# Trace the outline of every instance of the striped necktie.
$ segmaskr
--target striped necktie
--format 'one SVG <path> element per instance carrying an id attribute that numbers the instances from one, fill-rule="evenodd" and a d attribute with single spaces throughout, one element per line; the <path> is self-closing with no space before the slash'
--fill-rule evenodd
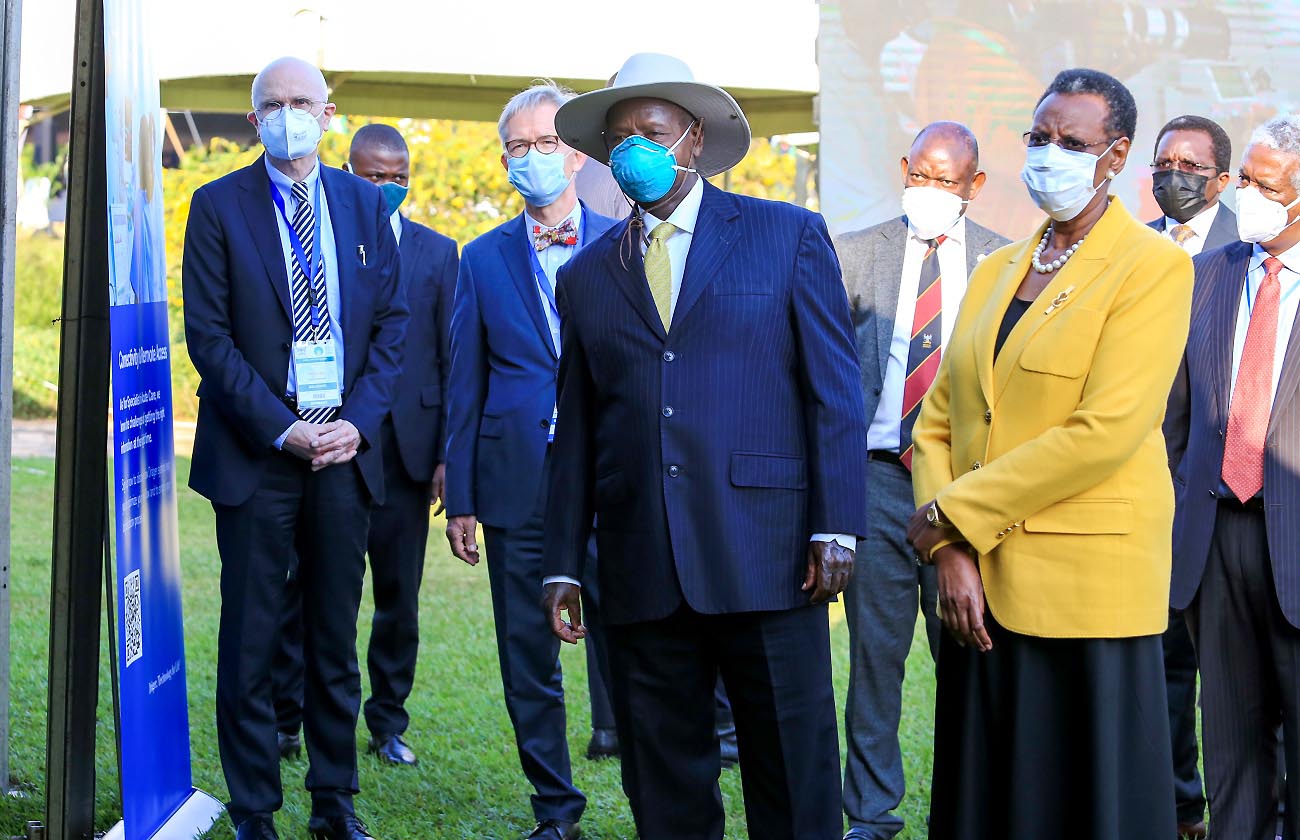
<path id="1" fill-rule="evenodd" d="M 303 267 L 295 250 L 291 261 L 293 270 L 290 285 L 290 296 L 293 314 L 292 323 L 294 341 L 321 341 L 329 338 L 331 322 L 326 289 L 324 261 L 315 258 L 315 211 L 311 204 L 307 184 L 296 181 L 292 187 L 292 195 L 297 202 L 293 218 L 292 225 L 309 265 Z M 333 420 L 337 412 L 336 408 L 299 409 L 298 416 L 308 423 L 325 423 Z M 314 303 L 318 318 L 313 322 L 312 311 Z M 315 273 L 309 275 L 311 265 L 315 267 Z"/>
<path id="2" fill-rule="evenodd" d="M 921 409 L 922 400 L 934 381 L 941 356 L 942 302 L 941 279 L 938 250 L 947 237 L 941 236 L 931 241 L 922 262 L 907 362 L 900 435 L 900 460 L 911 471 L 913 452 L 912 432 Z"/>
<path id="3" fill-rule="evenodd" d="M 1284 263 L 1270 256 L 1264 263 L 1266 274 L 1251 308 L 1246 336 L 1231 397 L 1221 473 L 1224 482 L 1239 500 L 1245 502 L 1259 493 L 1264 485 L 1265 445 L 1273 400 L 1273 374 L 1280 296 L 1280 274 Z"/>

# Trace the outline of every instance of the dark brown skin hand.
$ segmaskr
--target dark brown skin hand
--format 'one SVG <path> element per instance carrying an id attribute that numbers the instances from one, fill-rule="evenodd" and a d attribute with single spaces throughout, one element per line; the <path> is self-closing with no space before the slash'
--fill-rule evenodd
<path id="1" fill-rule="evenodd" d="M 966 543 L 955 543 L 943 547 L 934 552 L 933 562 L 937 570 L 939 618 L 961 645 L 973 647 L 981 653 L 992 650 L 992 642 L 984 623 L 985 605 L 984 591 L 975 553 Z"/>
<path id="2" fill-rule="evenodd" d="M 810 603 L 817 604 L 826 602 L 841 593 L 849 582 L 853 569 L 855 553 L 834 542 L 810 541 L 808 552 L 808 565 L 805 579 L 801 587 L 802 591 L 811 591 Z"/>
<path id="3" fill-rule="evenodd" d="M 927 511 L 936 504 L 932 501 L 919 507 L 909 520 L 907 531 L 907 538 L 916 551 L 918 559 L 923 563 L 931 562 L 930 554 L 935 544 L 942 539 L 951 538 L 956 532 L 952 529 L 931 526 L 926 517 Z"/>
<path id="4" fill-rule="evenodd" d="M 436 516 L 442 514 L 445 510 L 445 464 L 437 464 L 431 485 L 430 500 L 430 505 L 435 507 L 432 514 Z"/>
<path id="5" fill-rule="evenodd" d="M 575 644 L 586 636 L 587 630 L 582 623 L 581 591 L 580 587 L 564 582 L 555 582 L 546 585 L 544 589 L 543 606 L 549 618 L 554 635 L 562 641 L 571 644 Z M 565 621 L 561 613 L 567 613 L 569 621 Z"/>

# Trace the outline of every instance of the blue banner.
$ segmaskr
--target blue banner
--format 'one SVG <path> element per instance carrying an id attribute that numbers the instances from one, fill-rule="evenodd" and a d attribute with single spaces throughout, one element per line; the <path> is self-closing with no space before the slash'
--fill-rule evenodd
<path id="1" fill-rule="evenodd" d="M 105 21 L 106 137 L 110 299 L 115 547 L 118 619 L 123 822 L 111 834 L 131 840 L 143 840 L 160 835 L 179 836 L 169 828 L 206 830 L 218 805 L 192 789 L 179 551 L 161 171 L 162 114 L 146 28 L 149 0 L 104 0 Z M 176 827 L 174 818 L 181 814 L 196 825 Z"/>

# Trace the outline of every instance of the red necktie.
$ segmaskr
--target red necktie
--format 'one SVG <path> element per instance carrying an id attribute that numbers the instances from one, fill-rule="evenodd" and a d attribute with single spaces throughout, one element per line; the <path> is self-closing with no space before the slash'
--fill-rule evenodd
<path id="1" fill-rule="evenodd" d="M 1222 478 L 1229 489 L 1243 502 L 1257 495 L 1264 486 L 1264 448 L 1272 401 L 1272 380 L 1280 294 L 1279 274 L 1283 267 L 1281 260 L 1270 257 L 1263 262 L 1267 273 L 1251 308 L 1246 338 L 1231 399 L 1222 468 Z"/>
<path id="2" fill-rule="evenodd" d="M 946 240 L 944 235 L 932 241 L 923 259 L 914 314 L 904 388 L 900 443 L 900 461 L 911 471 L 913 454 L 912 431 L 920 412 L 922 400 L 935 380 L 941 356 L 942 304 L 941 276 L 937 249 Z"/>

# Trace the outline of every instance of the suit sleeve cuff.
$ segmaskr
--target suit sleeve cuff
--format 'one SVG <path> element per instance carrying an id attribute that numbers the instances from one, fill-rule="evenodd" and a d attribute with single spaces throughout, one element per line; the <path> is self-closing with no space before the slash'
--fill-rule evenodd
<path id="1" fill-rule="evenodd" d="M 545 586 L 555 583 L 567 583 L 581 588 L 581 584 L 576 580 L 570 577 L 561 575 L 545 576 L 542 583 Z"/>
<path id="2" fill-rule="evenodd" d="M 857 548 L 857 537 L 852 535 L 840 534 L 831 534 L 817 533 L 812 535 L 809 541 L 824 542 L 836 542 L 844 548 L 850 551 L 856 552 Z"/>
<path id="3" fill-rule="evenodd" d="M 303 421 L 295 420 L 289 427 L 285 429 L 283 433 L 272 443 L 277 450 L 282 450 L 285 442 L 287 438 L 298 423 Z"/>

